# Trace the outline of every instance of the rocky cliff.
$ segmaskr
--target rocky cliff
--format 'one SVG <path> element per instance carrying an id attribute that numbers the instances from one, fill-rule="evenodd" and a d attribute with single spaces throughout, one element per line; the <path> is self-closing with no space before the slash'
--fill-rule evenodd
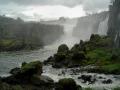
<path id="1" fill-rule="evenodd" d="M 54 42 L 61 37 L 61 34 L 62 36 L 64 32 L 63 31 L 63 27 L 59 25 L 54 25 L 42 24 L 39 22 L 26 22 L 20 19 L 21 18 L 16 19 L 10 18 L 4 16 L 0 16 L 0 51 L 7 51 L 20 50 L 25 48 L 30 49 L 38 48 L 42 46 L 50 44 Z"/>
<path id="2" fill-rule="evenodd" d="M 113 0 L 110 6 L 109 7 L 109 15 L 108 28 L 108 36 L 109 36 L 113 39 L 113 43 L 114 45 L 112 46 L 116 47 L 120 47 L 120 0 Z"/>
<path id="3" fill-rule="evenodd" d="M 105 35 L 107 31 L 107 26 L 108 16 L 108 12 L 106 11 L 107 12 L 102 12 L 97 14 L 93 14 L 88 16 L 82 17 L 78 19 L 78 22 L 75 28 L 74 29 L 73 35 L 77 37 L 81 37 L 82 40 L 85 40 L 90 38 L 91 34 L 94 34 L 92 33 L 96 34 Z"/>

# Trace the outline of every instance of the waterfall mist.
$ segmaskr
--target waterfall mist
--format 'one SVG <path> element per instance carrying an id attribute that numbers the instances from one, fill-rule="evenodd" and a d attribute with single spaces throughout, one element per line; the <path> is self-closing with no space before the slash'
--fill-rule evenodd
<path id="1" fill-rule="evenodd" d="M 69 46 L 67 47 L 72 47 L 72 46 L 80 41 L 80 38 L 78 38 L 73 35 L 73 31 L 76 26 L 78 20 L 76 19 L 66 19 L 60 23 L 58 23 L 64 27 L 64 33 L 61 37 L 61 38 L 57 40 L 57 41 L 50 45 L 46 46 L 47 47 L 52 48 L 56 48 L 60 45 L 62 44 L 66 44 Z"/>
<path id="2" fill-rule="evenodd" d="M 109 20 L 108 12 L 101 12 L 103 13 L 95 14 L 88 16 L 78 18 L 70 19 L 60 19 L 56 21 L 50 21 L 46 23 L 49 24 L 55 24 L 62 25 L 64 28 L 64 34 L 60 37 L 62 38 L 60 38 L 50 45 L 46 46 L 47 47 L 52 48 L 52 49 L 56 48 L 60 45 L 62 44 L 66 44 L 69 46 L 67 47 L 72 47 L 74 44 L 79 43 L 80 40 L 85 40 L 83 41 L 89 40 L 89 39 L 92 33 L 93 34 L 105 35 L 107 34 L 108 26 L 108 18 Z"/>
<path id="3" fill-rule="evenodd" d="M 109 17 L 107 15 L 106 19 L 101 22 L 100 22 L 98 30 L 98 34 L 101 35 L 107 35 L 108 25 L 108 21 Z"/>

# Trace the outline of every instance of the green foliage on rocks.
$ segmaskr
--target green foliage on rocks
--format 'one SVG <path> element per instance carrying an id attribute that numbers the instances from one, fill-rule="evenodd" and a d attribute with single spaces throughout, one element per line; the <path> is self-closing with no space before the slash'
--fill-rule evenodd
<path id="1" fill-rule="evenodd" d="M 63 67 L 75 67 L 82 66 L 93 65 L 98 67 L 92 70 L 87 70 L 90 71 L 100 72 L 107 73 L 112 73 L 116 74 L 120 73 L 120 68 L 118 64 L 120 63 L 120 49 L 118 48 L 119 49 L 112 48 L 112 43 L 111 38 L 110 38 L 106 36 L 101 36 L 94 34 L 92 34 L 89 41 L 83 41 L 81 40 L 79 44 L 76 44 L 70 49 L 65 45 L 64 44 L 60 46 L 59 45 L 58 52 L 52 57 L 51 58 L 51 59 L 46 62 L 52 62 L 53 67 L 55 68 L 60 67 L 58 68 Z"/>
<path id="2" fill-rule="evenodd" d="M 71 78 L 63 78 L 65 79 L 60 79 L 58 82 L 59 88 L 55 89 L 58 90 L 80 90 L 82 89 L 78 87 L 75 81 Z"/>
<path id="3" fill-rule="evenodd" d="M 21 73 L 28 73 L 29 75 L 33 74 L 31 75 L 36 74 L 37 74 L 41 75 L 42 71 L 42 63 L 39 61 L 35 61 L 37 62 L 31 62 L 27 64 L 24 64 L 21 68 Z"/>
<path id="4" fill-rule="evenodd" d="M 62 52 L 63 53 L 67 53 L 69 50 L 68 46 L 65 44 L 63 44 L 58 47 L 58 51 L 56 52 L 61 53 Z"/>

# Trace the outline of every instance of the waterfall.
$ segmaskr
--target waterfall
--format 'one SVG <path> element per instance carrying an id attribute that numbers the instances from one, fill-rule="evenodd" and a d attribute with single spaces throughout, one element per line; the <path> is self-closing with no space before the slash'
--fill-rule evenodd
<path id="1" fill-rule="evenodd" d="M 101 22 L 100 22 L 98 30 L 98 34 L 101 35 L 107 35 L 108 25 L 108 21 L 109 17 L 107 15 L 106 19 Z"/>
<path id="2" fill-rule="evenodd" d="M 61 37 L 62 42 L 60 42 L 66 44 L 70 47 L 74 45 L 74 44 L 79 42 L 79 39 L 73 36 L 73 31 L 77 23 L 77 19 L 72 19 L 74 20 L 66 20 L 65 24 L 63 24 L 64 28 L 64 34 L 62 38 Z"/>
<path id="3" fill-rule="evenodd" d="M 62 35 L 60 39 L 59 39 L 51 45 L 47 46 L 48 47 L 54 49 L 52 48 L 56 48 L 60 45 L 63 44 L 67 44 L 69 48 L 70 47 L 71 48 L 74 44 L 79 43 L 80 39 L 74 36 L 73 35 L 73 31 L 77 23 L 77 19 L 66 19 L 66 20 L 60 23 L 58 23 L 64 27 L 64 35 Z"/>

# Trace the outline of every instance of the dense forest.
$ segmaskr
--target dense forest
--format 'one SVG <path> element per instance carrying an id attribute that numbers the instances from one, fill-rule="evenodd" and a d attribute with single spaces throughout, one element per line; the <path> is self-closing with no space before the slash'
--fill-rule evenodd
<path id="1" fill-rule="evenodd" d="M 0 16 L 0 51 L 9 51 L 25 49 L 33 49 L 43 47 L 45 45 L 51 44 L 52 43 L 59 38 L 60 38 L 61 35 L 63 35 L 63 27 L 58 25 L 52 25 L 42 24 L 39 22 L 25 22 L 19 18 L 17 19 L 9 18 L 4 16 Z"/>

